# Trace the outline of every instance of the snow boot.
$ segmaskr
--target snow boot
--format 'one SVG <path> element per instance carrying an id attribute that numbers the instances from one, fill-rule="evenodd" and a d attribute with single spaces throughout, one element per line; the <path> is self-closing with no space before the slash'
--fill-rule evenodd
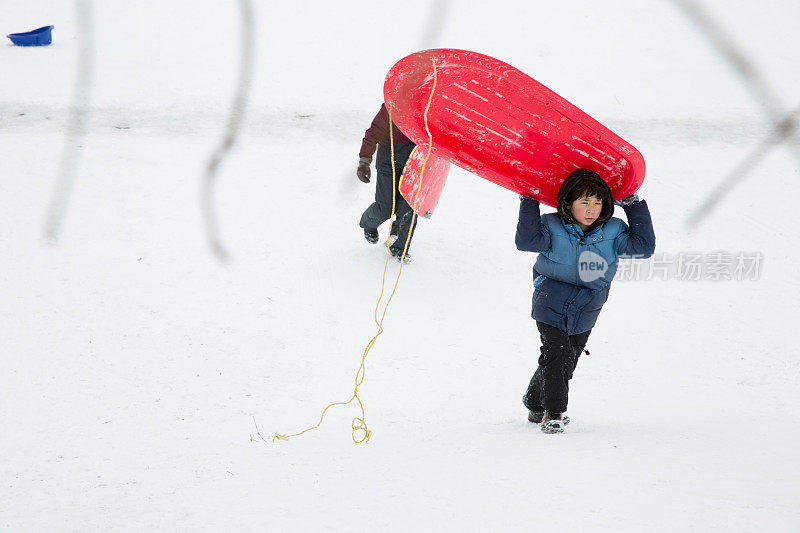
<path id="1" fill-rule="evenodd" d="M 544 416 L 544 409 L 533 409 L 529 410 L 528 419 L 529 422 L 537 424 L 541 423 L 542 419 Z"/>
<path id="2" fill-rule="evenodd" d="M 552 413 L 548 411 L 545 411 L 540 428 L 543 433 L 553 434 L 556 433 L 563 433 L 565 424 L 564 416 L 560 413 Z"/>
<path id="3" fill-rule="evenodd" d="M 528 421 L 532 423 L 539 424 L 541 423 L 545 413 L 544 409 L 536 409 L 532 410 L 529 410 Z M 569 416 L 562 414 L 562 418 L 564 425 L 569 424 L 570 420 Z"/>
<path id="4" fill-rule="evenodd" d="M 404 257 L 402 248 L 396 248 L 391 245 L 390 250 L 391 255 L 398 261 L 407 264 L 411 262 L 411 257 L 407 251 Z"/>
<path id="5" fill-rule="evenodd" d="M 364 235 L 366 239 L 370 244 L 374 244 L 378 242 L 379 236 L 377 229 L 364 228 Z"/>

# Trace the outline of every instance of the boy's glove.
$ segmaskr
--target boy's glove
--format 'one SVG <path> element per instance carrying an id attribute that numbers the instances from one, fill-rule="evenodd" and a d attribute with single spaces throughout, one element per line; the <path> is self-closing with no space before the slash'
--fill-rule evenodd
<path id="1" fill-rule="evenodd" d="M 357 176 L 359 180 L 365 183 L 369 183 L 371 175 L 371 169 L 370 167 L 371 159 L 366 157 L 359 158 L 359 162 L 357 170 Z"/>
<path id="2" fill-rule="evenodd" d="M 640 201 L 640 199 L 637 193 L 633 193 L 633 194 L 621 200 L 614 201 L 615 205 L 624 207 Z"/>
<path id="3" fill-rule="evenodd" d="M 520 201 L 527 199 L 530 200 L 537 202 L 539 201 L 537 199 L 533 197 L 520 194 L 519 197 Z"/>

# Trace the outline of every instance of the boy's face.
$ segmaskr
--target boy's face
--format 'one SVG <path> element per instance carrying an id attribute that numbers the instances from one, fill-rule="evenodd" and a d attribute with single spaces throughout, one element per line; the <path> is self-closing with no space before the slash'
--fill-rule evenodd
<path id="1" fill-rule="evenodd" d="M 598 219 L 602 210 L 602 200 L 595 196 L 584 196 L 572 202 L 570 209 L 573 217 L 583 229 L 589 226 Z"/>

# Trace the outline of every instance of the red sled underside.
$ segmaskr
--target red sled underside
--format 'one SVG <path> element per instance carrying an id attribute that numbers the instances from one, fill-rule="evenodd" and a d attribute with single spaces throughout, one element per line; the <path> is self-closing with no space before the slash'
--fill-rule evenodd
<path id="1" fill-rule="evenodd" d="M 436 159 L 443 159 L 517 193 L 532 196 L 551 206 L 555 206 L 558 189 L 567 175 L 576 168 L 588 168 L 598 173 L 610 185 L 615 200 L 635 193 L 643 181 L 645 172 L 644 158 L 633 146 L 572 104 L 514 67 L 493 58 L 473 52 L 451 49 L 434 49 L 411 54 L 394 65 L 387 75 L 384 86 L 384 98 L 394 121 L 403 132 L 418 145 L 411 159 L 423 157 L 427 153 L 428 135 L 424 126 L 424 112 L 433 88 L 434 76 L 433 58 L 436 62 L 436 85 L 428 113 L 428 124 L 433 141 L 433 147 L 421 181 L 416 169 L 422 169 L 419 161 L 405 170 L 400 191 L 413 207 L 417 202 L 419 214 L 431 214 L 446 179 L 447 167 Z"/>

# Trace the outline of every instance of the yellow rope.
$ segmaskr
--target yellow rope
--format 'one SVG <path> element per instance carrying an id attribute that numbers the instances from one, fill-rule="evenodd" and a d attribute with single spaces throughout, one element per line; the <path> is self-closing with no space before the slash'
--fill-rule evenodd
<path id="1" fill-rule="evenodd" d="M 317 424 L 295 434 L 285 435 L 276 433 L 271 441 L 284 440 L 298 436 L 320 427 L 329 408 L 339 405 L 347 405 L 356 400 L 361 412 L 361 417 L 355 416 L 351 424 L 353 441 L 357 443 L 368 442 L 372 433 L 368 428 L 365 421 L 365 412 L 363 404 L 358 395 L 358 388 L 363 382 L 365 375 L 365 362 L 366 358 L 377 339 L 383 332 L 383 323 L 389 306 L 396 292 L 403 269 L 404 261 L 417 216 L 417 209 L 419 205 L 421 186 L 425 168 L 432 149 L 433 143 L 427 120 L 428 113 L 437 82 L 436 61 L 432 58 L 434 81 L 424 113 L 424 124 L 428 137 L 429 143 L 428 150 L 422 165 L 420 172 L 419 186 L 414 197 L 413 213 L 409 229 L 400 260 L 400 267 L 392 290 L 385 304 L 379 320 L 378 314 L 385 291 L 385 284 L 390 252 L 389 243 L 387 238 L 387 249 L 381 283 L 381 289 L 374 313 L 374 319 L 378 329 L 376 333 L 367 344 L 364 350 L 358 370 L 356 374 L 355 385 L 352 397 L 348 401 L 331 403 L 324 409 Z M 394 158 L 392 110 L 391 104 L 388 109 L 393 183 L 392 212 L 389 220 L 391 225 L 395 218 L 397 184 Z M 363 435 L 355 436 L 363 430 Z"/>

